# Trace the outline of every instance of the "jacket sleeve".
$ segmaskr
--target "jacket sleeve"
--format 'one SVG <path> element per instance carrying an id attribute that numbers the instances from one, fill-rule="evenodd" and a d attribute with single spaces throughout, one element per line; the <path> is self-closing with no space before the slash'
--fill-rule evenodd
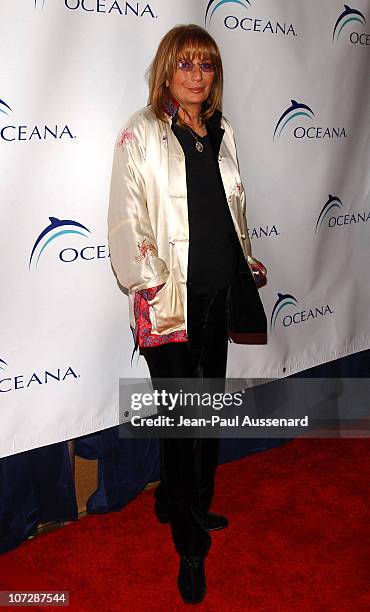
<path id="1" fill-rule="evenodd" d="M 120 131 L 115 144 L 110 189 L 108 219 L 108 234 L 111 262 L 119 283 L 131 292 L 141 289 L 154 287 L 166 282 L 170 274 L 165 263 L 158 255 L 157 245 L 153 232 L 148 212 L 146 200 L 145 167 L 145 128 L 132 119 L 127 126 Z"/>
<path id="2" fill-rule="evenodd" d="M 241 219 L 246 251 L 248 255 L 248 260 L 250 264 L 256 261 L 252 254 L 251 244 L 248 232 L 247 220 L 246 215 L 246 195 L 244 187 L 242 183 L 238 186 L 239 192 L 241 211 Z M 230 131 L 232 144 L 237 165 L 239 174 L 240 176 L 240 169 L 237 151 L 236 143 L 233 130 L 231 125 L 229 121 L 224 117 L 223 118 Z"/>

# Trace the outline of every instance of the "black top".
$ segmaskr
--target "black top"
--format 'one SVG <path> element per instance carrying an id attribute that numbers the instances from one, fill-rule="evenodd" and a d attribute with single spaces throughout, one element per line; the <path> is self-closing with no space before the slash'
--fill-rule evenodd
<path id="1" fill-rule="evenodd" d="M 203 151 L 199 152 L 196 148 L 196 140 L 188 128 L 182 128 L 173 121 L 172 128 L 182 147 L 185 155 L 189 230 L 189 246 L 187 286 L 198 293 L 212 292 L 223 288 L 232 282 L 237 267 L 237 248 L 236 243 L 237 237 L 227 202 L 218 164 L 218 156 L 222 135 L 211 134 L 209 125 L 207 125 L 208 133 L 205 137 L 196 136 L 203 145 Z"/>

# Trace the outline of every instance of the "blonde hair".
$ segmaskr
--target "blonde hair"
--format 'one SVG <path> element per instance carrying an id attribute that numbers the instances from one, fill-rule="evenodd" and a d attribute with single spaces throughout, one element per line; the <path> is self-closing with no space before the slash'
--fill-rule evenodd
<path id="1" fill-rule="evenodd" d="M 222 61 L 219 49 L 215 41 L 205 29 L 194 24 L 176 26 L 166 33 L 160 43 L 154 58 L 147 72 L 149 84 L 149 95 L 148 102 L 152 107 L 157 117 L 165 121 L 165 101 L 174 98 L 180 104 L 166 84 L 167 79 L 170 83 L 177 69 L 177 62 L 181 59 L 194 59 L 200 57 L 210 58 L 215 67 L 215 73 L 210 94 L 208 98 L 209 107 L 200 114 L 200 120 L 204 122 L 214 113 L 216 109 L 222 111 L 223 75 Z M 179 122 L 183 123 L 180 117 Z"/>

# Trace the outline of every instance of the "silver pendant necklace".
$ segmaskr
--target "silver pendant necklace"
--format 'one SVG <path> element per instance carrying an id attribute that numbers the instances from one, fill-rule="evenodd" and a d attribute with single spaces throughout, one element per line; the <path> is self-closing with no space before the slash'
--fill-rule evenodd
<path id="1" fill-rule="evenodd" d="M 195 133 L 187 126 L 186 126 L 190 133 L 191 133 L 195 140 L 196 141 L 195 146 L 198 152 L 203 152 L 203 145 L 200 141 Z"/>

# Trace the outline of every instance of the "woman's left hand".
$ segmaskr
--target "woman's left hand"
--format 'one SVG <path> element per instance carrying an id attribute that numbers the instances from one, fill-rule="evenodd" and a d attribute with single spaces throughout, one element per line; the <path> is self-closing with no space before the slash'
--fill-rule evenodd
<path id="1" fill-rule="evenodd" d="M 250 266 L 252 270 L 254 279 L 258 288 L 259 288 L 265 285 L 267 281 L 267 270 L 263 263 L 253 258 L 253 260 L 250 264 Z"/>

